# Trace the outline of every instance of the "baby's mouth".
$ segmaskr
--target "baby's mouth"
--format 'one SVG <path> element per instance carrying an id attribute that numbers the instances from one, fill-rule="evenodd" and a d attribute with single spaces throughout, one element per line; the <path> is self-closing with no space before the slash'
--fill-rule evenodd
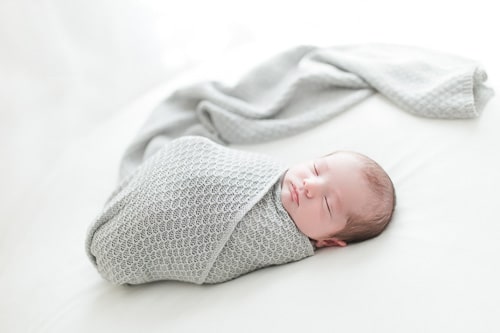
<path id="1" fill-rule="evenodd" d="M 294 184 L 292 183 L 291 182 L 292 188 L 291 194 L 292 198 L 292 201 L 296 202 L 298 207 L 299 205 L 299 197 L 298 192 Z"/>

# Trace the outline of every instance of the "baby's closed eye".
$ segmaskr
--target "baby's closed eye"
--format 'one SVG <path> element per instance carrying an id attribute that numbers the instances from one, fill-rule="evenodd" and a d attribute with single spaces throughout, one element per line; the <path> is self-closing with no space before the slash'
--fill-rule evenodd
<path id="1" fill-rule="evenodd" d="M 330 216 L 331 218 L 332 214 L 331 209 L 326 196 L 325 195 L 324 200 L 326 204 L 326 206 L 328 210 Z"/>

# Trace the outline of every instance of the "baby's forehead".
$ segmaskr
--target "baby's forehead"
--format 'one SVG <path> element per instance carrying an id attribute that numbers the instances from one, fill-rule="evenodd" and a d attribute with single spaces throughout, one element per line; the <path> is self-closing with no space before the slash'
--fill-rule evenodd
<path id="1" fill-rule="evenodd" d="M 353 172 L 362 172 L 363 167 L 365 163 L 364 158 L 357 154 L 349 152 L 337 152 L 323 156 L 320 158 L 321 162 L 326 164 L 326 165 L 330 170 L 334 171 L 339 168 L 347 169 Z"/>

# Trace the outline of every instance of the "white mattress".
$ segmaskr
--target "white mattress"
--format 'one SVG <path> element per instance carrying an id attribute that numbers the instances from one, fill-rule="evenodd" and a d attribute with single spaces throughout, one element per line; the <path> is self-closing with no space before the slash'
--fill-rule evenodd
<path id="1" fill-rule="evenodd" d="M 230 332 L 285 331 L 302 332 L 316 330 L 357 332 L 500 332 L 500 269 L 499 265 L 500 245 L 499 191 L 500 187 L 500 119 L 498 98 L 491 99 L 480 118 L 471 120 L 434 120 L 415 117 L 399 109 L 378 95 L 309 132 L 266 144 L 237 147 L 242 149 L 267 153 L 292 163 L 340 149 L 358 150 L 377 160 L 393 178 L 396 187 L 398 203 L 394 219 L 388 230 L 376 239 L 342 248 L 321 249 L 313 257 L 291 264 L 262 269 L 221 285 L 201 286 L 176 282 L 161 282 L 131 287 L 111 285 L 100 277 L 85 255 L 84 242 L 86 231 L 115 184 L 121 154 L 151 110 L 169 91 L 182 84 L 217 74 L 217 78 L 231 83 L 248 64 L 276 51 L 271 46 L 251 47 L 151 91 L 88 135 L 73 143 L 39 186 L 19 203 L 14 222 L 2 237 L 0 332 Z M 500 65 L 490 63 L 486 70 L 490 75 L 489 85 L 499 90 Z"/>

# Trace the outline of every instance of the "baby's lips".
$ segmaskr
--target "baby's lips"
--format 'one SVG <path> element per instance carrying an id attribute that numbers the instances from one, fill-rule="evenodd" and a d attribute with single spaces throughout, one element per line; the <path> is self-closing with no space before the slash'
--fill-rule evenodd
<path id="1" fill-rule="evenodd" d="M 292 183 L 291 183 L 293 190 L 291 194 L 292 194 L 292 200 L 294 197 L 294 202 L 296 202 L 299 207 L 299 196 L 296 186 Z"/>
<path id="2" fill-rule="evenodd" d="M 288 188 L 290 196 L 291 201 L 294 202 L 295 202 L 294 192 L 293 183 L 290 182 Z"/>

